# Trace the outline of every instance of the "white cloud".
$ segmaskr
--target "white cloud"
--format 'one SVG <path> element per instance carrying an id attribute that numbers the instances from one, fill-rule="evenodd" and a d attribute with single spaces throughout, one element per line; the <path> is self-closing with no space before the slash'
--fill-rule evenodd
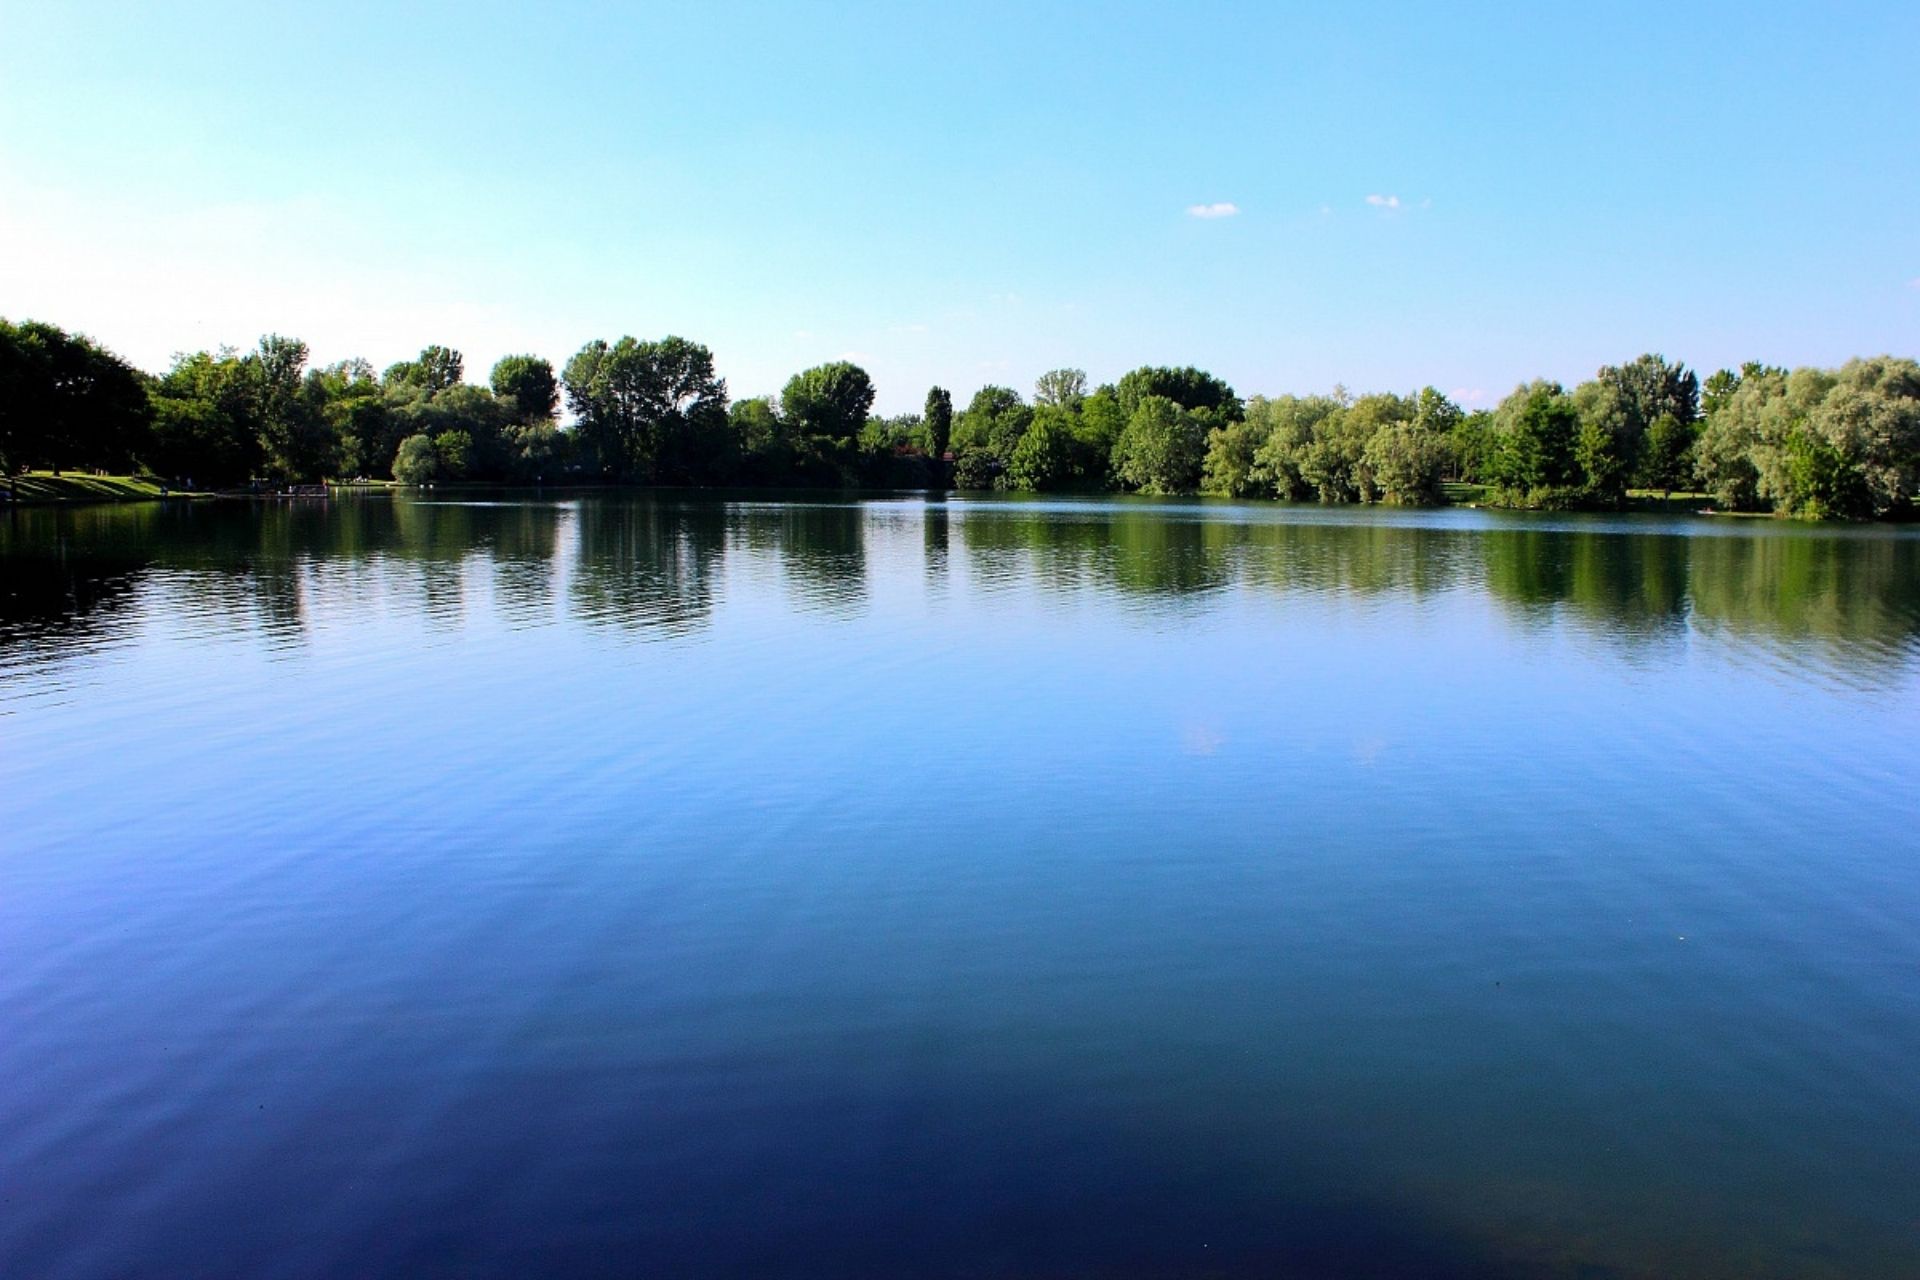
<path id="1" fill-rule="evenodd" d="M 1484 404 L 1488 398 L 1487 390 L 1480 388 L 1455 388 L 1448 392 L 1449 398 L 1463 406 L 1469 407 Z"/>
<path id="2" fill-rule="evenodd" d="M 1192 217 L 1203 219 L 1215 219 L 1236 216 L 1240 211 L 1239 207 L 1231 202 L 1216 202 L 1189 206 L 1185 211 Z"/>
<path id="3" fill-rule="evenodd" d="M 1403 206 L 1401 199 L 1396 195 L 1369 194 L 1365 197 L 1365 201 L 1368 205 L 1389 210 L 1400 210 Z"/>

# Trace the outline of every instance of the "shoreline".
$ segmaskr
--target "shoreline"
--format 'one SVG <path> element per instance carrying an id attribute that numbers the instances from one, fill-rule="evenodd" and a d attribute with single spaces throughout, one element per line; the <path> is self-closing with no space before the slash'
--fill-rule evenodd
<path id="1" fill-rule="evenodd" d="M 596 492 L 676 492 L 680 493 L 761 492 L 775 495 L 921 492 L 940 495 L 1011 491 L 958 489 L 926 490 L 767 487 L 761 491 L 731 486 L 715 488 L 590 480 L 531 486 L 482 481 L 454 481 L 419 487 L 389 480 L 328 481 L 321 485 L 289 486 L 306 492 L 282 490 L 180 490 L 143 477 L 72 472 L 57 476 L 44 472 L 30 472 L 14 477 L 8 491 L 0 491 L 0 509 L 194 501 L 326 501 L 337 493 L 355 494 L 412 492 L 487 493 L 553 490 Z M 1651 491 L 1631 491 L 1625 504 L 1616 508 L 1574 509 L 1546 512 L 1533 508 L 1505 506 L 1486 500 L 1492 487 L 1465 482 L 1445 482 L 1445 502 L 1407 510 L 1475 509 L 1522 514 L 1640 514 L 1738 519 L 1795 520 L 1775 512 L 1744 512 L 1712 509 L 1712 495 L 1700 493 L 1659 494 Z M 1381 506 L 1386 504 L 1289 503 L 1272 499 L 1235 499 L 1264 505 Z M 1176 496 L 1204 498 L 1222 495 L 1197 494 Z M 1821 520 L 1798 520 L 1808 524 L 1835 523 Z M 325 495 L 312 491 L 324 487 Z"/>

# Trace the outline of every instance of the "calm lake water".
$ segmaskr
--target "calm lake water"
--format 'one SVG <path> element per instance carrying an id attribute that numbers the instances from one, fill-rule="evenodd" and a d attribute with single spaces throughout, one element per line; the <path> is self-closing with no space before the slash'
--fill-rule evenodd
<path id="1" fill-rule="evenodd" d="M 0 512 L 0 1274 L 9 1277 L 822 1276 L 1800 1277 L 1920 1275 L 1920 535 L 1884 528 L 1133 501 L 746 501 L 625 499 L 153 506 Z"/>

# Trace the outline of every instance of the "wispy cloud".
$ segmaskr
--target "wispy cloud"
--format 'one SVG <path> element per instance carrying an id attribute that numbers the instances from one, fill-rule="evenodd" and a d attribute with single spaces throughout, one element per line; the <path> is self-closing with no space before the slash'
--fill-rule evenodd
<path id="1" fill-rule="evenodd" d="M 1431 198 L 1423 198 L 1416 203 L 1409 200 L 1403 200 L 1398 194 L 1382 194 L 1376 193 L 1365 196 L 1365 204 L 1389 213 L 1397 213 L 1416 208 L 1421 209 L 1429 209 L 1434 205 Z"/>
<path id="2" fill-rule="evenodd" d="M 1463 406 L 1470 407 L 1485 404 L 1488 398 L 1487 390 L 1480 388 L 1455 388 L 1448 392 L 1449 398 Z"/>
<path id="3" fill-rule="evenodd" d="M 1920 290 L 1920 277 L 1915 277 L 1908 282 L 1908 287 L 1916 290 Z"/>
<path id="4" fill-rule="evenodd" d="M 1202 219 L 1214 219 L 1231 217 L 1239 214 L 1240 210 L 1238 206 L 1230 201 L 1190 205 L 1186 210 L 1189 216 Z"/>

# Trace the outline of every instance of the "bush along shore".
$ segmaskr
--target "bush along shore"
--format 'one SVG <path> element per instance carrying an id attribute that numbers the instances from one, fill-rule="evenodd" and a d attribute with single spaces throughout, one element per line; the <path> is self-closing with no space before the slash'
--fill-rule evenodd
<path id="1" fill-rule="evenodd" d="M 1837 369 L 1785 369 L 1754 362 L 1704 378 L 1654 353 L 1608 367 L 1572 389 L 1545 379 L 1518 387 L 1494 408 L 1468 411 L 1438 391 L 1242 397 L 1223 380 L 1196 368 L 1143 367 L 1097 387 L 1077 368 L 1044 373 L 1028 396 L 989 384 L 958 410 L 948 390 L 931 387 L 920 414 L 874 415 L 874 386 L 863 368 L 842 360 L 795 373 L 779 394 L 732 400 L 707 347 L 678 337 L 588 342 L 559 370 L 538 355 L 506 356 L 481 386 L 468 381 L 460 352 L 437 345 L 379 372 L 363 359 L 312 367 L 304 342 L 268 334 L 252 350 L 182 353 L 163 374 L 141 372 L 90 340 L 45 323 L 0 321 L 0 466 L 11 501 L 122 499 L 229 490 L 268 491 L 354 478 L 414 485 L 458 482 L 995 489 L 1038 492 L 1130 492 L 1420 505 L 1457 501 L 1542 510 L 1648 506 L 1852 519 L 1911 519 L 1920 487 L 1920 363 L 1890 356 L 1856 359 Z"/>

